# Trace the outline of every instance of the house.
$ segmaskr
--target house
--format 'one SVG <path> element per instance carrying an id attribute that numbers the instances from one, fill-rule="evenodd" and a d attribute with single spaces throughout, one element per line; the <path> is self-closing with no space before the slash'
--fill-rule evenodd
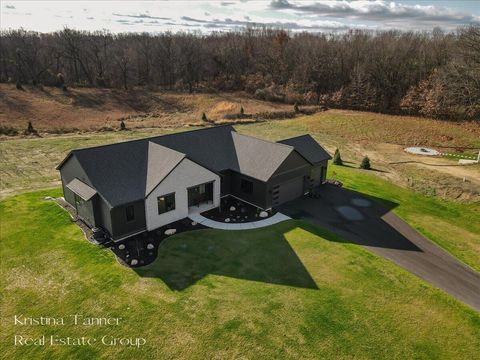
<path id="1" fill-rule="evenodd" d="M 232 126 L 226 125 L 178 133 L 71 151 L 57 168 L 60 172 L 65 200 L 76 209 L 78 215 L 87 225 L 104 229 L 115 241 L 145 231 L 149 231 L 186 217 L 192 213 L 202 212 L 219 206 L 221 197 L 230 195 L 263 209 L 269 209 L 301 196 L 314 187 L 319 186 L 326 177 L 327 162 L 331 157 L 311 136 L 305 135 L 280 141 L 276 143 L 237 133 Z"/>

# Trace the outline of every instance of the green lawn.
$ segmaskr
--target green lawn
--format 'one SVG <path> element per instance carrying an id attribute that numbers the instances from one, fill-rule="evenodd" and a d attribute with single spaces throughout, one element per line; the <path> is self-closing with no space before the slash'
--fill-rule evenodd
<path id="1" fill-rule="evenodd" d="M 480 315 L 441 291 L 433 288 L 395 265 L 333 235 L 298 221 L 289 221 L 268 228 L 234 233 L 214 230 L 203 230 L 172 236 L 161 245 L 159 259 L 149 267 L 136 271 L 120 266 L 110 252 L 89 244 L 64 211 L 54 203 L 42 200 L 45 195 L 59 196 L 58 189 L 13 196 L 0 203 L 1 233 L 1 275 L 2 357 L 10 359 L 71 358 L 161 359 L 168 358 L 200 359 L 215 358 L 272 359 L 276 358 L 437 359 L 474 359 L 480 351 Z M 102 337 L 106 335 L 147 338 L 147 344 L 140 349 L 116 346 L 21 348 L 12 346 L 13 334 Z M 13 325 L 13 314 L 29 316 L 62 316 L 72 314 L 92 316 L 118 316 L 123 318 L 119 326 L 107 328 L 18 326 Z M 397 201 L 403 200 L 392 195 L 380 184 L 375 195 Z M 349 176 L 352 182 L 357 174 L 349 174 L 347 169 L 334 169 L 341 177 Z M 371 179 L 358 174 L 357 186 L 365 186 Z M 430 214 L 436 219 L 436 214 L 454 210 L 449 207 Z M 410 208 L 400 205 L 395 210 L 408 212 Z"/>
<path id="2" fill-rule="evenodd" d="M 475 270 L 480 271 L 480 203 L 463 203 L 444 201 L 413 192 L 395 185 L 374 175 L 373 171 L 366 171 L 350 167 L 330 165 L 328 176 L 342 181 L 347 188 L 397 204 L 392 210 L 425 236 L 439 245 Z"/>

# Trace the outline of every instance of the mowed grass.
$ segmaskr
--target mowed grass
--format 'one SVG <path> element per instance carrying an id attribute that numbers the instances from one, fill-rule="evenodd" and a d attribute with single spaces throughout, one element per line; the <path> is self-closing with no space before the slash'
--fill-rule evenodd
<path id="1" fill-rule="evenodd" d="M 472 148 L 480 149 L 480 121 L 460 122 L 446 121 L 410 116 L 399 116 L 367 112 L 343 110 L 330 110 L 325 112 L 318 113 L 311 116 L 306 116 L 274 123 L 270 122 L 241 127 L 246 132 L 259 132 L 267 135 L 270 139 L 275 140 L 304 133 L 310 133 L 322 140 L 326 140 L 334 138 L 339 142 L 345 141 L 349 143 L 354 142 L 388 143 L 412 146 L 416 145 L 433 146 L 438 146 L 450 148 Z"/>
<path id="2" fill-rule="evenodd" d="M 429 239 L 433 241 L 475 270 L 480 271 L 480 203 L 461 203 L 442 200 L 422 195 L 395 185 L 376 176 L 370 171 L 344 166 L 338 166 L 331 164 L 328 169 L 328 177 L 343 181 L 344 187 L 398 204 L 392 210 Z"/>
<path id="3" fill-rule="evenodd" d="M 69 358 L 82 359 L 104 358 L 127 359 L 198 359 L 213 358 L 273 359 L 326 358 L 387 359 L 421 358 L 426 359 L 474 359 L 480 351 L 480 315 L 441 291 L 435 289 L 393 264 L 318 228 L 293 220 L 264 229 L 236 232 L 202 230 L 173 236 L 161 244 L 158 261 L 146 268 L 136 271 L 120 266 L 110 252 L 91 245 L 65 212 L 54 203 L 42 199 L 45 195 L 60 196 L 60 190 L 49 190 L 10 197 L 0 203 L 1 228 L 2 356 L 11 359 Z M 85 336 L 100 338 L 105 335 L 147 338 L 147 344 L 140 348 L 101 346 L 13 347 L 13 334 L 29 336 L 50 335 L 78 337 Z M 113 316 L 122 318 L 119 326 L 102 327 L 64 326 L 55 328 L 51 327 L 13 325 L 13 314 L 29 316 L 65 316 L 72 314 L 101 317 Z"/>
<path id="4" fill-rule="evenodd" d="M 4 141 L 0 141 L 0 194 L 3 196 L 23 190 L 28 190 L 58 186 L 60 182 L 59 173 L 55 168 L 70 151 L 77 148 L 88 147 L 158 135 L 171 131 L 167 129 L 152 129 L 147 131 L 124 131 L 60 136 L 41 138 L 28 138 Z M 175 131 L 185 130 L 189 128 L 180 128 Z"/>

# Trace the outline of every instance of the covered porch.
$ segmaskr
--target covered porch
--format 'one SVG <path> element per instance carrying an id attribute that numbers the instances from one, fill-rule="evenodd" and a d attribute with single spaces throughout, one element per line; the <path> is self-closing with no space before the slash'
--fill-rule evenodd
<path id="1" fill-rule="evenodd" d="M 208 210 L 213 208 L 214 202 L 214 194 L 213 187 L 214 183 L 213 181 L 194 186 L 187 189 L 188 199 L 188 213 L 191 214 L 200 213 Z"/>

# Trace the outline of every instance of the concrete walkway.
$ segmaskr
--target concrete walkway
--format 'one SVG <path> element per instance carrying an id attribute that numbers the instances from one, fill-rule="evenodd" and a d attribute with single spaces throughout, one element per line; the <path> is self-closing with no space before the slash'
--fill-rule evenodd
<path id="1" fill-rule="evenodd" d="M 192 214 L 188 216 L 191 220 L 210 228 L 225 230 L 242 230 L 260 228 L 266 227 L 287 220 L 291 219 L 291 218 L 281 213 L 277 213 L 271 217 L 256 221 L 252 222 L 238 223 L 227 223 L 219 222 L 212 220 L 208 219 L 200 214 Z"/>

